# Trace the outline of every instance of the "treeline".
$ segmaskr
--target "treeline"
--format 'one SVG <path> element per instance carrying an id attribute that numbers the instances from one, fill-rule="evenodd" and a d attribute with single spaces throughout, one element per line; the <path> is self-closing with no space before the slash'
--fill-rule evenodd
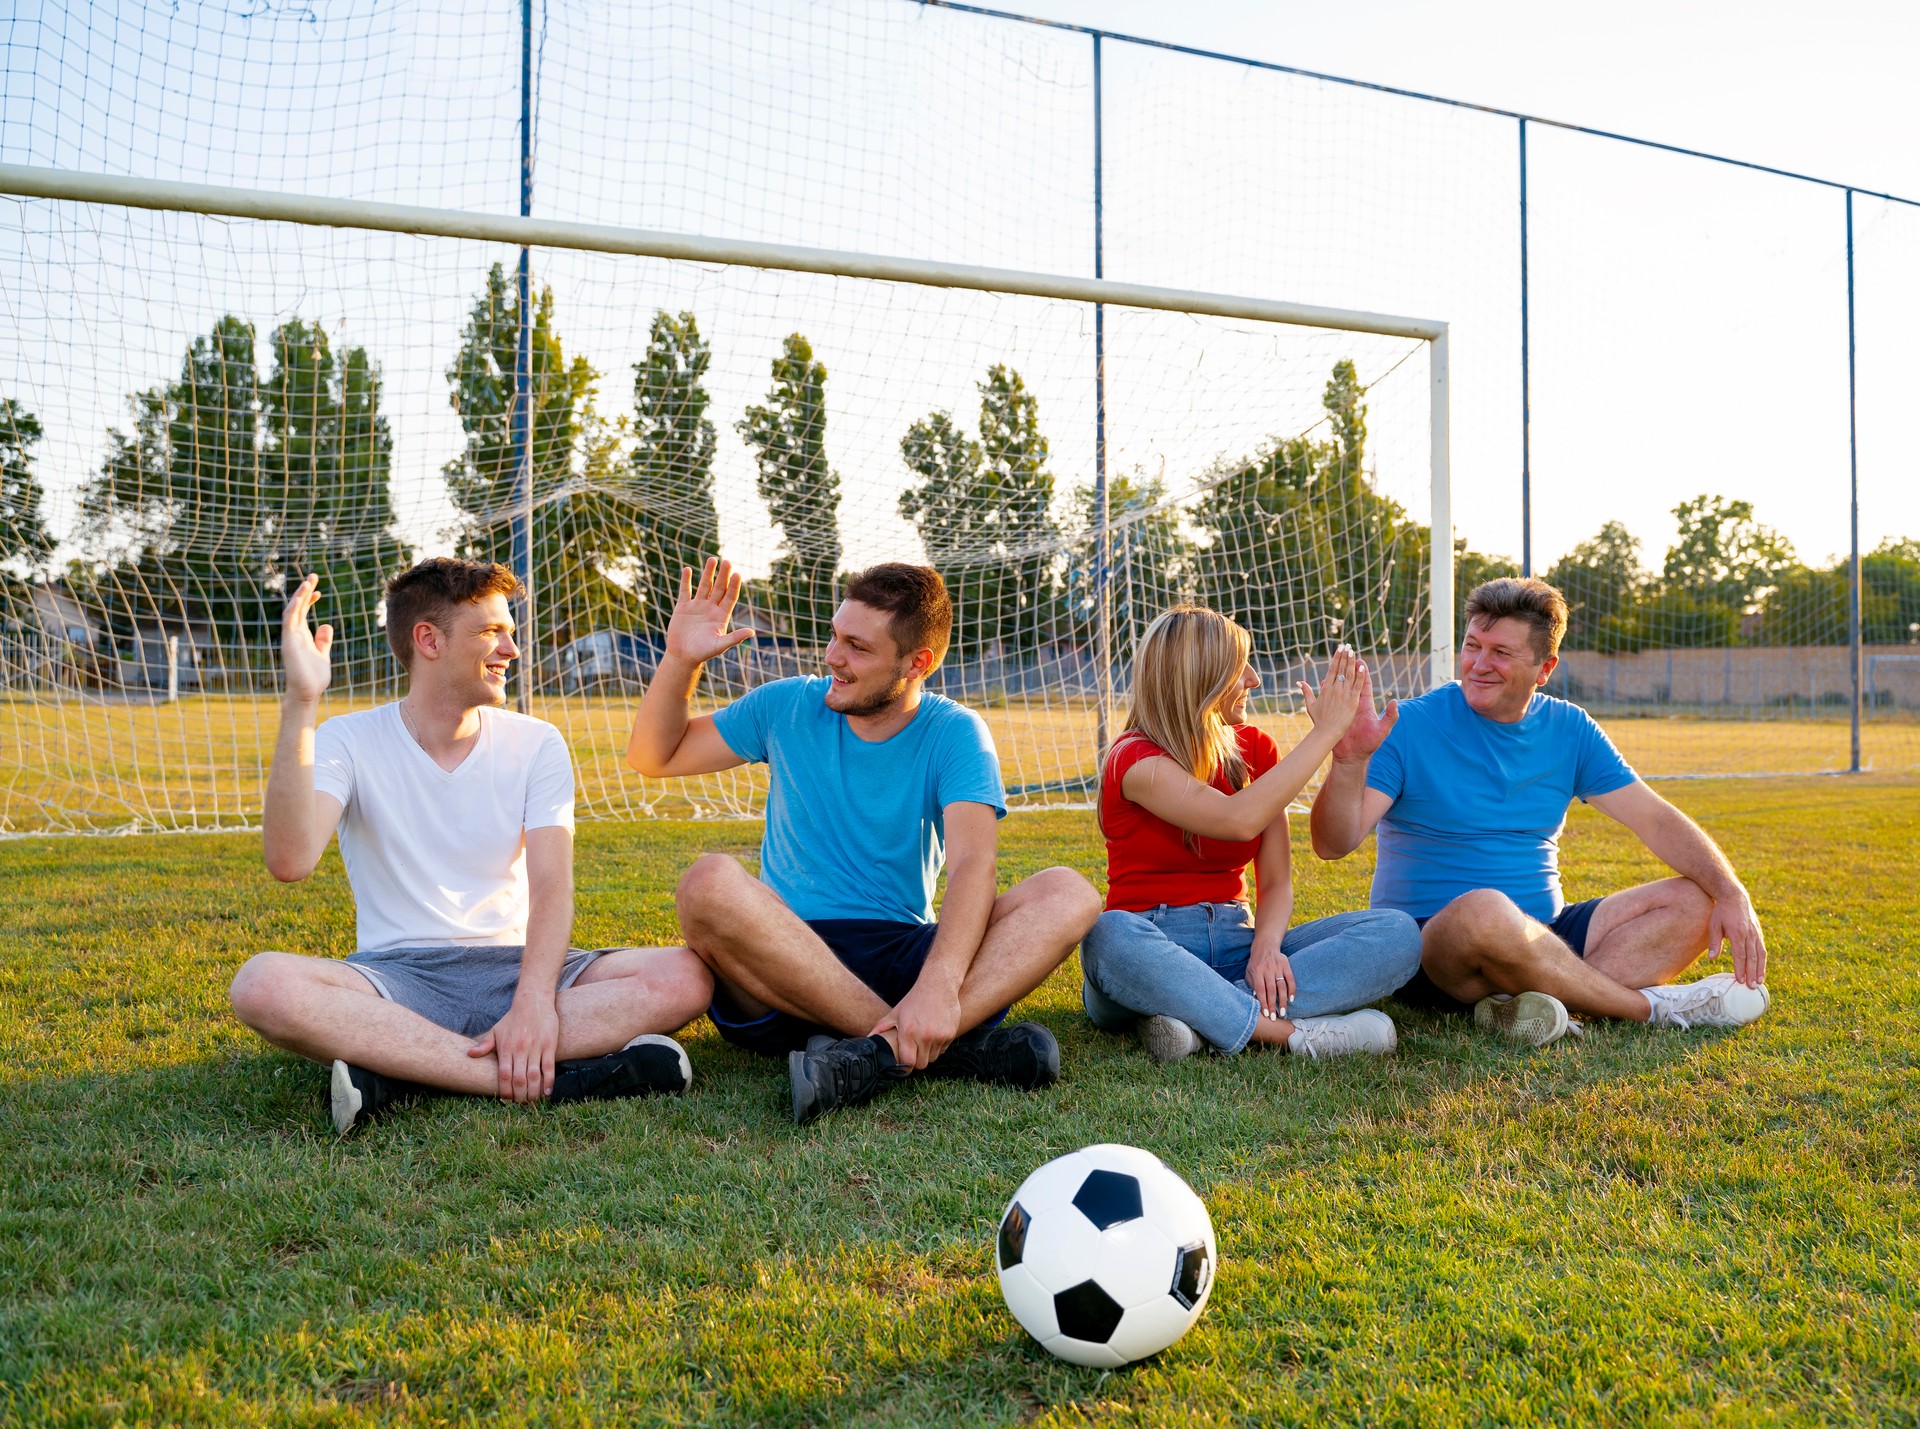
<path id="1" fill-rule="evenodd" d="M 361 346 L 336 346 L 320 325 L 294 318 L 273 329 L 261 351 L 251 324 L 229 315 L 191 343 L 176 378 L 132 397 L 132 420 L 82 489 L 65 584 L 121 644 L 141 626 L 205 627 L 222 646 L 269 649 L 289 582 L 318 571 L 345 648 L 378 658 L 378 611 L 386 578 L 415 558 L 397 525 L 391 486 L 392 442 L 379 371 Z M 1236 616 L 1270 659 L 1316 652 L 1344 639 L 1366 649 L 1424 648 L 1430 528 L 1377 488 L 1368 467 L 1366 392 L 1351 361 L 1338 362 L 1325 383 L 1321 424 L 1203 474 L 1194 500 L 1171 504 L 1161 480 L 1120 474 L 1109 483 L 1109 600 L 1121 644 L 1166 605 L 1195 598 Z M 537 634 L 547 649 L 601 628 L 659 631 L 682 569 L 720 551 L 713 468 L 718 437 L 706 384 L 713 353 L 692 312 L 656 312 L 620 414 L 602 413 L 599 371 L 561 344 L 551 290 L 540 290 L 529 313 L 531 542 Z M 1011 365 L 993 364 L 979 381 L 972 422 L 941 409 L 912 422 L 899 443 L 905 478 L 896 505 L 955 594 L 955 653 L 1025 655 L 1047 645 L 1087 643 L 1098 616 L 1093 491 L 1082 486 L 1059 501 L 1038 399 Z M 1809 568 L 1743 502 L 1702 495 L 1675 508 L 1681 531 L 1658 573 L 1643 568 L 1639 540 L 1612 522 L 1546 572 L 1573 604 L 1570 648 L 1626 652 L 1650 646 L 1833 643 L 1847 639 L 1846 568 Z M 767 393 L 732 424 L 755 459 L 758 493 L 781 540 L 769 573 L 748 589 L 755 616 L 798 645 L 823 643 L 843 568 L 840 475 L 827 459 L 828 370 L 797 332 L 771 357 Z M 512 278 L 495 264 L 471 307 L 446 378 L 464 442 L 443 468 L 460 554 L 509 563 L 517 518 L 513 377 L 523 318 Z M 46 575 L 54 547 L 31 457 L 42 427 L 16 400 L 0 398 L 0 576 L 17 598 L 28 575 Z M 1889 542 L 1862 563 L 1866 640 L 1904 643 L 1920 636 L 1920 542 Z M 1456 542 L 1456 589 L 1515 569 Z"/>
<path id="2" fill-rule="evenodd" d="M 1573 548 L 1544 574 L 1570 602 L 1569 648 L 1624 654 L 1647 648 L 1846 644 L 1849 639 L 1849 571 L 1845 559 L 1826 566 L 1802 563 L 1783 534 L 1756 521 L 1751 503 L 1702 494 L 1672 508 L 1679 530 L 1657 573 L 1643 566 L 1641 542 L 1619 522 L 1607 522 L 1595 536 Z M 1920 642 L 1920 540 L 1887 540 L 1861 560 L 1862 640 L 1870 645 Z"/>

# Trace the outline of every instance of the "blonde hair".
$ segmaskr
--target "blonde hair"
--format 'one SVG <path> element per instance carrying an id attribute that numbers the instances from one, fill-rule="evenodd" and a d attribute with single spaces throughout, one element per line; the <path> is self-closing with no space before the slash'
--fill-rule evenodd
<path id="1" fill-rule="evenodd" d="M 1182 604 L 1165 611 L 1150 624 L 1137 643 L 1133 662 L 1131 706 L 1122 729 L 1102 759 L 1102 777 L 1113 752 L 1129 737 L 1145 737 L 1204 785 L 1224 770 L 1230 787 L 1237 790 L 1247 783 L 1247 770 L 1234 732 L 1221 715 L 1222 699 L 1235 687 L 1250 659 L 1251 635 L 1240 625 L 1210 608 Z"/>

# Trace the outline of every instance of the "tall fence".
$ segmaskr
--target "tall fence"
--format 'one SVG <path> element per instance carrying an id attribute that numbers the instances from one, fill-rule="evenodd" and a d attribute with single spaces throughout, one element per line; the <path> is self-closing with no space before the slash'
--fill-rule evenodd
<path id="1" fill-rule="evenodd" d="M 1407 575 L 1455 532 L 1454 589 L 1511 569 L 1555 579 L 1575 607 L 1557 692 L 1590 706 L 1649 775 L 1920 768 L 1920 409 L 1907 397 L 1920 379 L 1920 206 L 1903 196 L 1537 116 L 940 0 L 683 0 L 627 6 L 350 0 L 322 10 L 48 6 L 14 20 L 0 51 L 0 163 L 1050 273 L 1444 320 L 1451 350 L 1448 509 L 1430 504 L 1425 366 L 1407 347 L 1330 331 L 1285 342 L 1241 324 L 763 275 L 489 242 L 335 233 L 69 202 L 0 199 L 12 345 L 0 347 L 0 456 L 42 490 L 3 513 L 0 720 L 10 721 L 7 828 L 245 824 L 270 723 L 275 607 L 291 573 L 323 564 L 343 631 L 342 698 L 386 698 L 397 682 L 378 633 L 378 579 L 403 558 L 453 548 L 511 561 L 529 588 L 522 704 L 558 718 L 601 770 L 590 809 L 681 808 L 616 769 L 627 699 L 645 682 L 678 556 L 722 547 L 745 563 L 766 645 L 718 690 L 810 667 L 835 569 L 921 554 L 957 572 L 970 631 L 942 678 L 1034 744 L 1023 787 L 1077 798 L 1125 681 L 1130 638 L 1168 599 L 1209 598 L 1253 626 L 1276 728 L 1294 718 L 1287 683 L 1340 639 L 1361 643 L 1400 694 L 1426 687 L 1437 626 Z M 970 449 L 981 469 L 1030 478 L 1030 495 L 970 527 L 966 487 L 935 520 L 928 495 Z M 826 437 L 813 467 L 779 454 L 797 401 L 816 401 Z M 203 795 L 150 794 L 173 759 L 225 768 Z M 752 783 L 695 794 L 695 812 L 753 809 Z M 227 703 L 195 724 L 180 709 L 192 701 Z"/>

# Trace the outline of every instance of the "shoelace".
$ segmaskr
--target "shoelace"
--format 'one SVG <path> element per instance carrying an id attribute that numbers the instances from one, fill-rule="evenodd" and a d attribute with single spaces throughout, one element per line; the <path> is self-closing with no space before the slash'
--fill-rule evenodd
<path id="1" fill-rule="evenodd" d="M 1328 1050 L 1342 1050 L 1349 1041 L 1344 1029 L 1336 1025 L 1308 1026 L 1302 1020 L 1295 1023 L 1295 1035 L 1301 1038 L 1300 1053 L 1316 1060 L 1321 1055 L 1322 1045 L 1326 1044 Z"/>
<path id="2" fill-rule="evenodd" d="M 837 1100 L 844 1104 L 851 1104 L 871 1098 L 878 1086 L 882 1075 L 878 1059 L 873 1053 L 847 1048 L 837 1048 L 820 1054 L 827 1060 L 827 1068 Z"/>

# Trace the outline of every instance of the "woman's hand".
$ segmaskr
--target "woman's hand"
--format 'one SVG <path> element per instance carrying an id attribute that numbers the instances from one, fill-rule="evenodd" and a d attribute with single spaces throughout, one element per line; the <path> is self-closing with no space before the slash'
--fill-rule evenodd
<path id="1" fill-rule="evenodd" d="M 1304 680 L 1299 687 L 1307 713 L 1315 728 L 1339 739 L 1353 722 L 1360 707 L 1359 657 L 1348 647 L 1343 645 L 1336 650 L 1328 671 L 1317 692 Z"/>
<path id="2" fill-rule="evenodd" d="M 1269 943 L 1256 939 L 1245 975 L 1245 979 L 1259 1004 L 1262 1015 L 1274 1019 L 1284 1018 L 1296 992 L 1290 962 L 1277 939 Z"/>

